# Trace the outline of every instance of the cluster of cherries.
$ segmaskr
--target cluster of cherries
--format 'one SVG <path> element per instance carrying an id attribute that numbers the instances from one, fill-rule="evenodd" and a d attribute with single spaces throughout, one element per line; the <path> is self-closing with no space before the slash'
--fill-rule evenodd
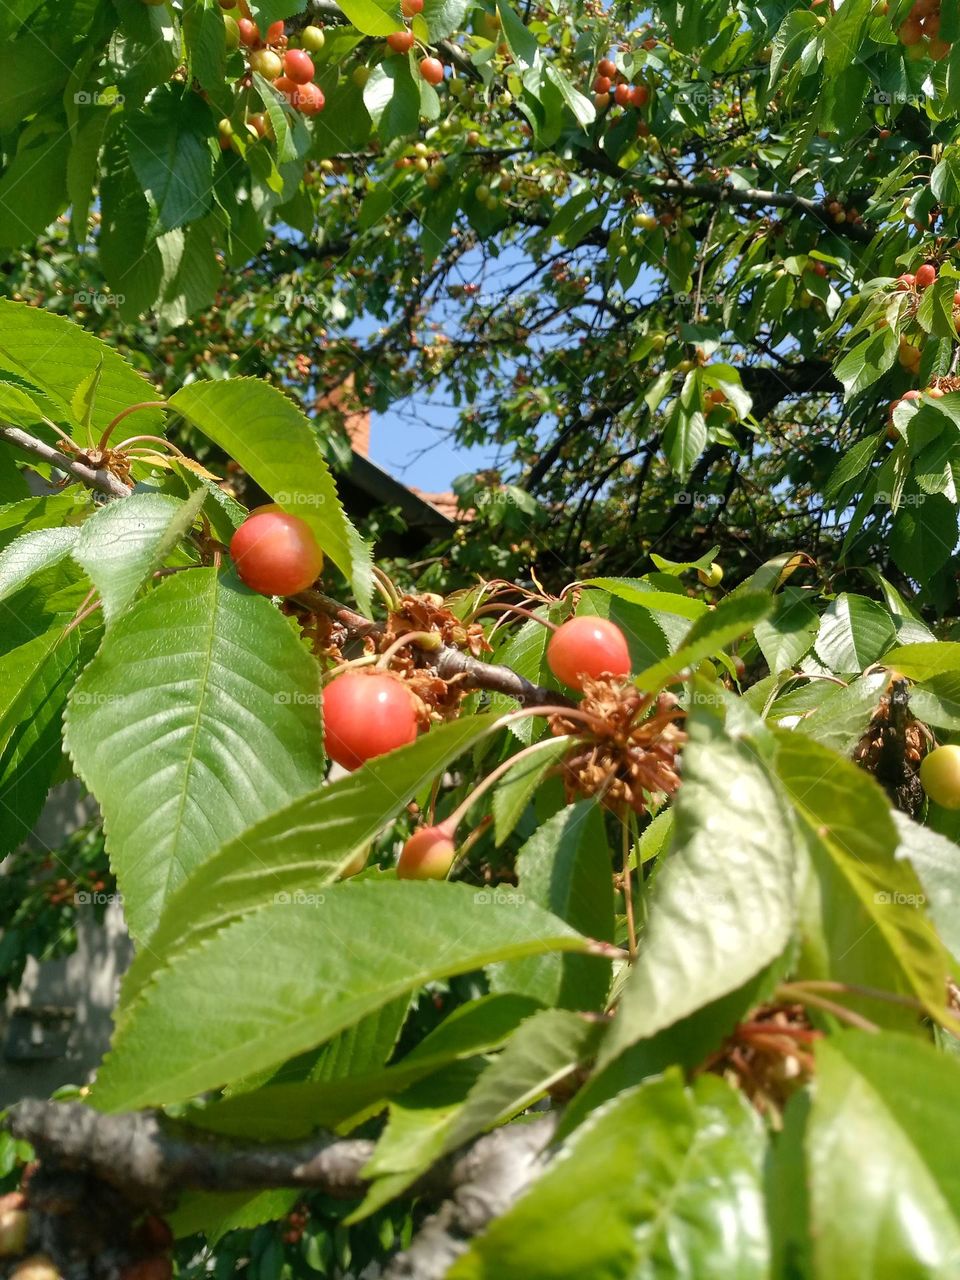
<path id="1" fill-rule="evenodd" d="M 318 27 L 306 27 L 301 34 L 301 48 L 288 48 L 283 20 L 272 23 L 263 38 L 256 23 L 247 17 L 237 21 L 239 41 L 248 51 L 248 62 L 251 70 L 261 75 L 285 96 L 290 105 L 306 116 L 317 115 L 325 105 L 324 93 L 314 82 L 315 66 L 310 54 L 311 47 L 315 52 L 322 48 L 325 37 Z"/>
<path id="2" fill-rule="evenodd" d="M 612 98 L 616 105 L 623 107 L 631 106 L 638 109 L 642 108 L 649 102 L 650 90 L 646 84 L 630 85 L 623 74 L 619 72 L 613 60 L 609 58 L 603 58 L 598 63 L 597 74 L 593 82 L 594 104 L 598 110 L 608 106 Z"/>
<path id="3" fill-rule="evenodd" d="M 322 705 L 326 754 L 342 768 L 353 771 L 367 761 L 417 740 L 421 720 L 415 695 L 399 676 L 389 671 L 355 666 L 335 675 L 323 688 Z M 233 535 L 229 551 L 239 577 L 251 589 L 265 595 L 294 595 L 309 588 L 323 567 L 323 554 L 306 522 L 274 505 L 256 508 Z M 627 676 L 631 669 L 629 650 L 622 630 L 605 618 L 580 616 L 569 619 L 554 630 L 547 647 L 547 664 L 555 677 L 570 688 L 581 690 L 585 679 Z M 397 865 L 399 878 L 445 878 L 455 859 L 454 826 L 449 821 L 420 829 L 407 840 Z"/>
<path id="4" fill-rule="evenodd" d="M 897 278 L 894 288 L 899 292 L 908 292 L 918 296 L 932 286 L 938 278 L 938 270 L 934 264 L 924 263 L 913 273 L 903 273 Z M 921 400 L 924 394 L 936 399 L 948 394 L 942 387 L 934 385 L 923 391 L 912 389 L 891 403 L 889 409 L 887 435 L 893 441 L 900 437 L 893 423 L 895 409 L 902 403 Z M 898 359 L 901 367 L 913 374 L 919 373 L 922 356 L 921 349 L 902 336 L 899 341 Z M 960 310 L 960 289 L 954 293 L 953 307 L 955 312 Z"/>
<path id="5" fill-rule="evenodd" d="M 949 55 L 952 45 L 940 37 L 941 23 L 941 0 L 916 0 L 907 17 L 898 30 L 898 36 L 902 44 L 911 50 L 911 56 L 919 58 L 925 56 L 935 61 L 941 61 Z"/>

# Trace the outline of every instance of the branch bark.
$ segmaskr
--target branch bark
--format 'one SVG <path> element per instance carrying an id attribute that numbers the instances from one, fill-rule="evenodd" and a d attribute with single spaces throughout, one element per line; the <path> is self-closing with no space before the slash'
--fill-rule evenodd
<path id="1" fill-rule="evenodd" d="M 451 646 L 443 646 L 435 651 L 422 650 L 425 664 L 432 666 L 441 678 L 449 680 L 460 676 L 463 687 L 481 689 L 515 698 L 525 707 L 543 705 L 574 705 L 564 695 L 535 684 L 506 667 L 485 663 Z M 18 428 L 0 426 L 0 438 L 21 450 L 52 463 L 87 485 L 113 498 L 126 498 L 133 490 L 107 471 L 96 470 L 71 458 Z M 296 597 L 299 601 L 339 622 L 356 638 L 381 632 L 382 625 L 359 614 L 319 591 L 307 591 Z"/>
<path id="2" fill-rule="evenodd" d="M 127 497 L 132 490 L 109 471 L 92 467 L 60 451 L 41 440 L 18 428 L 10 426 L 0 426 L 0 439 L 20 450 L 44 461 L 75 477 L 88 486 L 113 498 Z"/>

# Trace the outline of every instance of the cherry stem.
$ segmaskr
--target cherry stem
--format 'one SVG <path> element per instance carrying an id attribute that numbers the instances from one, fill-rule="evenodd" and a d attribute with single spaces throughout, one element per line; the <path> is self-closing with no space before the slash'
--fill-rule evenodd
<path id="1" fill-rule="evenodd" d="M 877 1024 L 838 1003 L 809 991 L 803 984 L 783 984 L 777 988 L 778 996 L 788 999 L 798 1000 L 802 1003 L 817 1007 L 856 1028 L 877 1034 L 880 1030 Z"/>
<path id="2" fill-rule="evenodd" d="M 401 649 L 410 644 L 415 644 L 423 650 L 435 650 L 441 648 L 442 640 L 437 632 L 413 631 L 404 634 L 397 639 L 385 650 L 380 654 L 376 663 L 377 669 L 385 669 L 388 665 L 391 658 Z"/>
<path id="3" fill-rule="evenodd" d="M 466 857 L 470 850 L 485 833 L 493 822 L 493 816 L 487 813 L 465 839 L 460 846 L 457 853 L 457 864 L 461 863 Z"/>
<path id="4" fill-rule="evenodd" d="M 577 707 L 553 705 L 524 708 L 508 713 L 497 721 L 492 727 L 491 732 L 502 727 L 506 727 L 520 719 L 541 715 L 546 716 L 562 716 L 566 718 L 579 721 L 586 725 L 594 734 L 603 733 L 605 726 L 597 719 Z"/>
<path id="5" fill-rule="evenodd" d="M 114 417 L 104 430 L 97 447 L 102 450 L 106 449 L 111 435 L 118 424 L 131 414 L 142 410 L 156 408 L 169 409 L 169 402 L 164 401 L 148 401 L 135 404 L 124 409 Z"/>
<path id="6" fill-rule="evenodd" d="M 44 424 L 54 431 L 65 443 L 72 451 L 78 451 L 78 446 L 71 436 L 55 423 L 44 416 L 42 420 Z"/>
<path id="7" fill-rule="evenodd" d="M 484 614 L 495 612 L 506 612 L 518 614 L 539 623 L 554 633 L 558 630 L 558 625 L 537 615 L 531 611 L 520 606 L 496 603 L 492 603 L 481 607 L 472 613 L 472 620 Z"/>
<path id="8" fill-rule="evenodd" d="M 520 761 L 559 741 L 573 741 L 572 737 L 568 735 L 548 738 L 525 747 L 492 770 L 451 814 L 439 824 L 453 832 L 479 798 Z"/>
<path id="9" fill-rule="evenodd" d="M 622 822 L 622 891 L 624 896 L 628 943 L 629 963 L 634 963 L 637 957 L 637 944 L 634 913 L 632 875 L 629 863 L 630 845 L 630 832 L 628 824 Z"/>
<path id="10" fill-rule="evenodd" d="M 116 451 L 126 450 L 132 444 L 142 441 L 152 442 L 159 445 L 162 445 L 171 450 L 177 456 L 183 458 L 188 457 L 173 442 L 165 440 L 164 438 L 152 435 L 138 435 L 126 439 L 122 442 L 114 447 Z"/>
<path id="11" fill-rule="evenodd" d="M 387 574 L 377 566 L 373 564 L 372 569 L 374 581 L 390 612 L 398 612 L 400 605 L 400 595 L 396 586 Z"/>
<path id="12" fill-rule="evenodd" d="M 914 1009 L 920 1012 L 924 1012 L 924 1006 L 916 998 L 859 984 L 846 983 L 834 980 L 805 980 L 800 982 L 781 984 L 780 989 L 784 991 L 802 991 L 827 992 L 854 995 L 887 1003 Z"/>

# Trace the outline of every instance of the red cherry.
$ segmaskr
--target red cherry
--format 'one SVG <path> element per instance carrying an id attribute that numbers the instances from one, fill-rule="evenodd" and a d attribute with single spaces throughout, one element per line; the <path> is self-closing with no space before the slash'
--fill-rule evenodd
<path id="1" fill-rule="evenodd" d="M 322 693 L 325 746 L 328 756 L 347 770 L 356 769 L 366 761 L 414 741 L 417 736 L 417 713 L 413 695 L 400 679 L 387 673 L 358 669 L 345 671 L 327 684 Z"/>
<path id="2" fill-rule="evenodd" d="M 411 18 L 422 12 L 424 5 L 424 0 L 401 0 L 401 11 L 404 17 Z"/>
<path id="3" fill-rule="evenodd" d="M 273 45 L 279 42 L 284 37 L 284 23 L 282 19 L 271 24 L 267 29 L 266 44 Z"/>
<path id="4" fill-rule="evenodd" d="M 420 828 L 405 842 L 396 867 L 398 879 L 445 879 L 455 859 L 456 853 L 452 829 L 444 823 L 437 825 Z"/>
<path id="5" fill-rule="evenodd" d="M 914 288 L 916 281 L 916 277 L 911 273 L 905 273 L 900 275 L 897 279 L 896 287 L 897 291 L 908 291 Z"/>
<path id="6" fill-rule="evenodd" d="M 575 689 L 582 688 L 582 676 L 597 678 L 603 675 L 626 676 L 632 670 L 628 647 L 622 631 L 611 621 L 598 617 L 581 616 L 572 618 L 563 624 L 553 633 L 547 647 L 547 663 L 553 674 L 562 682 Z"/>
<path id="7" fill-rule="evenodd" d="M 604 58 L 599 61 L 597 70 L 600 75 L 612 80 L 617 75 L 617 69 L 614 61 L 608 58 Z"/>
<path id="8" fill-rule="evenodd" d="M 279 511 L 264 511 L 247 518 L 233 536 L 230 545 L 230 553 L 240 579 L 251 589 L 265 595 L 290 595 L 306 589 L 317 577 L 323 567 L 323 554 L 309 526 L 301 518 Z"/>
<path id="9" fill-rule="evenodd" d="M 593 89 L 596 94 L 608 94 L 611 88 L 611 79 L 602 75 L 598 75 L 593 82 Z"/>
<path id="10" fill-rule="evenodd" d="M 315 66 L 308 53 L 300 49 L 288 49 L 283 57 L 283 71 L 288 78 L 298 84 L 305 84 L 313 80 L 315 72 Z"/>
<path id="11" fill-rule="evenodd" d="M 937 268 L 931 264 L 924 264 L 916 271 L 916 286 L 917 290 L 923 290 L 927 288 L 935 282 L 937 278 Z"/>
<path id="12" fill-rule="evenodd" d="M 304 115 L 311 116 L 318 114 L 323 108 L 325 104 L 325 96 L 317 84 L 309 83 L 295 86 L 295 91 L 291 97 L 291 104 Z"/>
<path id="13" fill-rule="evenodd" d="M 923 29 L 919 22 L 909 19 L 900 26 L 898 34 L 901 42 L 904 46 L 910 47 L 919 44 L 923 37 Z"/>
<path id="14" fill-rule="evenodd" d="M 239 20 L 237 24 L 241 43 L 248 48 L 254 48 L 259 44 L 260 40 L 259 30 L 257 26 L 253 21 L 244 18 Z"/>
<path id="15" fill-rule="evenodd" d="M 632 89 L 626 84 L 622 83 L 617 85 L 614 91 L 614 98 L 617 105 L 625 107 L 630 104 Z"/>
<path id="16" fill-rule="evenodd" d="M 431 85 L 435 86 L 439 85 L 444 80 L 444 72 L 443 65 L 440 60 L 434 57 L 424 57 L 419 64 L 420 75 Z"/>
<path id="17" fill-rule="evenodd" d="M 649 88 L 645 85 L 641 84 L 633 87 L 630 96 L 630 104 L 636 108 L 641 108 L 646 105 L 649 100 Z"/>
<path id="18" fill-rule="evenodd" d="M 392 51 L 399 53 L 404 53 L 409 52 L 414 43 L 414 35 L 412 31 L 406 30 L 390 33 L 386 38 L 388 44 Z"/>

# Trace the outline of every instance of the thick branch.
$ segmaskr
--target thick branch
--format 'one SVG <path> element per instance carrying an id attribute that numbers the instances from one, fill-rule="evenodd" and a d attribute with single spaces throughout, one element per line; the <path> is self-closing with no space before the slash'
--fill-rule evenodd
<path id="1" fill-rule="evenodd" d="M 62 452 L 17 427 L 0 426 L 0 440 L 55 466 L 61 470 L 74 476 L 88 486 L 114 498 L 127 497 L 132 490 L 108 470 L 94 468 Z"/>
<path id="2" fill-rule="evenodd" d="M 671 196 L 709 204 L 725 204 L 740 208 L 765 207 L 792 210 L 814 219 L 837 234 L 864 244 L 872 242 L 873 234 L 865 224 L 836 223 L 824 204 L 792 192 L 736 187 L 728 183 L 698 182 L 676 178 L 664 179 L 623 169 L 603 152 L 586 150 L 578 153 L 586 165 L 611 177 L 630 182 L 639 191 L 648 196 Z"/>
<path id="3" fill-rule="evenodd" d="M 192 1131 L 149 1111 L 106 1115 L 82 1104 L 28 1099 L 12 1105 L 4 1122 L 12 1135 L 33 1145 L 43 1169 L 52 1174 L 65 1171 L 113 1187 L 132 1205 L 164 1209 L 185 1190 L 250 1191 L 289 1187 L 315 1189 L 337 1199 L 360 1199 L 369 1185 L 362 1173 L 374 1150 L 374 1141 L 320 1136 L 297 1143 L 260 1144 L 219 1138 Z M 529 1123 L 504 1126 L 436 1165 L 412 1189 L 435 1203 L 450 1195 L 407 1251 L 395 1260 L 390 1276 L 440 1277 L 467 1240 L 505 1210 L 541 1169 L 558 1118 L 553 1113 Z"/>
<path id="4" fill-rule="evenodd" d="M 571 705 L 570 700 L 555 690 L 536 685 L 507 667 L 486 663 L 452 646 L 443 645 L 436 651 L 422 650 L 422 656 L 425 662 L 434 668 L 442 679 L 449 680 L 459 676 L 462 687 L 491 691 L 517 699 L 524 706 Z M 373 622 L 321 592 L 308 590 L 295 598 L 311 609 L 322 613 L 344 626 L 351 637 L 360 638 L 369 635 L 380 635 L 383 630 L 382 624 Z"/>
<path id="5" fill-rule="evenodd" d="M 360 1173 L 373 1152 L 371 1141 L 340 1140 L 327 1136 L 304 1143 L 268 1145 L 228 1142 L 182 1129 L 151 1113 L 102 1114 L 82 1104 L 26 1099 L 9 1108 L 7 1126 L 16 1137 L 31 1142 L 39 1157 L 65 1169 L 92 1176 L 122 1191 L 128 1200 L 159 1206 L 183 1189 L 233 1191 L 280 1187 L 312 1187 L 338 1198 L 359 1198 L 366 1188 Z"/>
<path id="6" fill-rule="evenodd" d="M 450 1167 L 450 1183 L 456 1190 L 434 1215 L 428 1218 L 408 1249 L 396 1257 L 386 1271 L 384 1280 L 441 1280 L 458 1256 L 465 1251 L 471 1238 L 477 1235 L 495 1218 L 505 1213 L 540 1172 L 557 1123 L 556 1114 L 548 1114 L 531 1122 L 499 1129 L 479 1141 Z"/>

